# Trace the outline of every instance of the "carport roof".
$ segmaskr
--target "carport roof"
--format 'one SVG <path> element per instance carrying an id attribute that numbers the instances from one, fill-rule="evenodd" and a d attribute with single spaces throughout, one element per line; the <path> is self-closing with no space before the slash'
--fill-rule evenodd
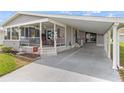
<path id="1" fill-rule="evenodd" d="M 123 23 L 124 23 L 124 18 L 107 17 L 99 17 L 83 16 L 75 16 L 63 15 L 43 14 L 32 13 L 26 12 L 17 12 L 14 16 L 10 17 L 3 25 L 4 26 L 6 26 L 7 22 L 8 23 L 20 15 L 25 15 L 38 16 L 50 18 L 56 21 L 58 21 L 62 23 L 66 24 L 70 26 L 72 26 L 82 31 L 91 32 L 96 33 L 103 34 L 111 27 L 114 22 Z"/>

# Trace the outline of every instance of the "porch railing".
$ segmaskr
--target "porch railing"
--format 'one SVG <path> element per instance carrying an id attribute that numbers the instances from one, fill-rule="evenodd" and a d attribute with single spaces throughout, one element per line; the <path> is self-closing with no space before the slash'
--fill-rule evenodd
<path id="1" fill-rule="evenodd" d="M 23 46 L 38 46 L 39 48 L 40 44 L 40 37 L 21 37 L 20 40 L 20 45 Z"/>

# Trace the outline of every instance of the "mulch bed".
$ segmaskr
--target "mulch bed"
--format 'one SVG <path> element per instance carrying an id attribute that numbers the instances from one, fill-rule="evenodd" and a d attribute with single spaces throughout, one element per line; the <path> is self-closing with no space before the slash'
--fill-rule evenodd
<path id="1" fill-rule="evenodd" d="M 19 55 L 24 56 L 30 58 L 36 58 L 41 56 L 38 54 L 32 54 L 28 53 L 24 53 Z"/>
<path id="2" fill-rule="evenodd" d="M 118 70 L 120 77 L 122 81 L 123 83 L 124 81 L 124 70 Z"/>

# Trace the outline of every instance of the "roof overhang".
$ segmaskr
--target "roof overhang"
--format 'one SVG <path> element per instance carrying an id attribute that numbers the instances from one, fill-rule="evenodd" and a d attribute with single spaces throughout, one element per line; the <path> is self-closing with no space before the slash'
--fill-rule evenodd
<path id="1" fill-rule="evenodd" d="M 111 27 L 113 23 L 117 22 L 118 23 L 124 23 L 124 18 L 107 17 L 99 17 L 83 16 L 74 16 L 62 15 L 58 15 L 42 14 L 33 13 L 23 12 L 17 12 L 17 13 L 6 21 L 3 25 L 4 26 L 9 22 L 17 17 L 22 14 L 25 15 L 39 16 L 44 17 L 50 18 L 56 21 L 58 21 L 62 23 L 66 24 L 70 26 L 72 26 L 79 29 L 79 30 L 88 32 L 92 32 L 96 33 L 103 34 Z"/>

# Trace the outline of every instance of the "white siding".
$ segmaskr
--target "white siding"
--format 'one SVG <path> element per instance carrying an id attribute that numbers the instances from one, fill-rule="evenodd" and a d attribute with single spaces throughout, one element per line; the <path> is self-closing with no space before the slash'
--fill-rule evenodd
<path id="1" fill-rule="evenodd" d="M 15 48 L 13 49 L 19 50 L 20 42 L 19 41 L 15 41 L 7 40 L 9 41 L 4 41 L 4 45 L 7 46 Z"/>
<path id="2" fill-rule="evenodd" d="M 104 36 L 100 34 L 97 34 L 97 46 L 104 46 Z"/>
<path id="3" fill-rule="evenodd" d="M 19 24 L 28 22 L 38 20 L 44 18 L 42 17 L 33 16 L 29 15 L 31 16 L 25 15 L 19 15 L 19 16 L 7 24 L 5 25 L 8 26 Z"/>

